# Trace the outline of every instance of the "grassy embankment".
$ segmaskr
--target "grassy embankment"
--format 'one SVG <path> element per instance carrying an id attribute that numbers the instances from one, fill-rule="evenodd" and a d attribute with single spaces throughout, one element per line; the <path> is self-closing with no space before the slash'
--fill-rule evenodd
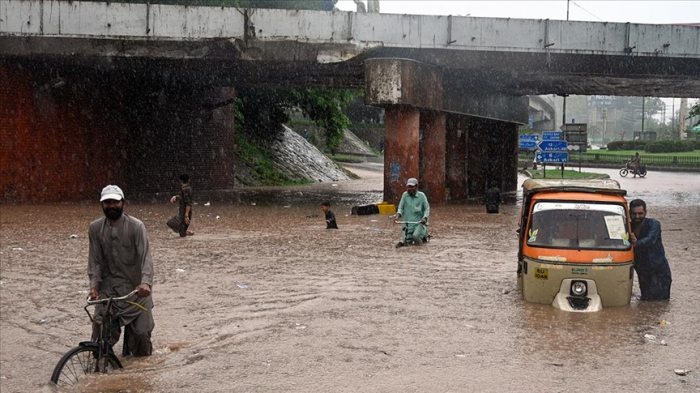
<path id="1" fill-rule="evenodd" d="M 236 153 L 246 164 L 249 169 L 251 174 L 260 184 L 269 186 L 310 184 L 312 182 L 308 180 L 294 180 L 276 171 L 273 165 L 268 151 L 263 147 L 256 143 L 254 139 L 242 132 L 235 132 L 234 137 L 236 148 Z"/>

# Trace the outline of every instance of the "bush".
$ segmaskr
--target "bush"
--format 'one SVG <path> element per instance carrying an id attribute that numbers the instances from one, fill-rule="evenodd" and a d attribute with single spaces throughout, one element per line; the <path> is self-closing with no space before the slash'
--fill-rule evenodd
<path id="1" fill-rule="evenodd" d="M 692 141 L 670 140 L 664 140 L 662 141 L 655 141 L 647 143 L 644 149 L 645 152 L 650 153 L 666 153 L 683 152 L 687 152 L 695 150 L 695 143 Z"/>
<path id="2" fill-rule="evenodd" d="M 649 143 L 648 141 L 636 140 L 629 140 L 627 141 L 614 141 L 607 144 L 607 149 L 611 151 L 637 150 L 644 150 L 647 143 Z"/>
<path id="3" fill-rule="evenodd" d="M 694 147 L 694 150 L 700 150 L 700 140 L 696 139 L 692 139 L 694 140 L 689 140 L 689 142 L 693 143 Z"/>

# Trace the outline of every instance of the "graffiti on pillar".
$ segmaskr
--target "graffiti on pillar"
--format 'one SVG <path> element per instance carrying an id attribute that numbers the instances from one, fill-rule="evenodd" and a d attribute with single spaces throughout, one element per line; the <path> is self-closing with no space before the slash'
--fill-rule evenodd
<path id="1" fill-rule="evenodd" d="M 400 164 L 398 163 L 391 163 L 391 168 L 390 177 L 392 182 L 398 182 L 400 177 Z"/>

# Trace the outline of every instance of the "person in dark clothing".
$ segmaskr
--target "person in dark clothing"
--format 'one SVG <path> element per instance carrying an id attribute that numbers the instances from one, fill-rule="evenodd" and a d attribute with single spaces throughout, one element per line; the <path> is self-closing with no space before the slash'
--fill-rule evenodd
<path id="1" fill-rule="evenodd" d="M 486 209 L 487 213 L 499 213 L 499 204 L 501 200 L 501 194 L 496 182 L 492 181 L 490 185 L 485 194 L 485 199 Z"/>
<path id="2" fill-rule="evenodd" d="M 180 195 L 175 195 L 170 199 L 170 203 L 179 203 L 179 210 L 177 214 L 169 220 L 167 224 L 173 231 L 178 232 L 181 237 L 194 235 L 194 232 L 188 230 L 191 223 L 192 216 L 193 194 L 192 188 L 189 184 L 189 175 L 183 173 L 179 178 L 181 187 L 181 191 Z"/>
<path id="3" fill-rule="evenodd" d="M 632 231 L 629 237 L 634 246 L 634 268 L 637 273 L 641 295 L 640 300 L 668 300 L 670 296 L 670 291 L 672 280 L 671 270 L 668 261 L 665 256 L 665 252 L 661 236 L 661 225 L 656 219 L 646 218 L 646 203 L 640 199 L 631 200 L 629 207 L 631 219 Z"/>
<path id="4" fill-rule="evenodd" d="M 330 203 L 326 201 L 321 204 L 322 209 L 325 214 L 325 218 L 327 226 L 326 229 L 338 229 L 337 223 L 336 220 L 334 213 L 330 210 Z"/>

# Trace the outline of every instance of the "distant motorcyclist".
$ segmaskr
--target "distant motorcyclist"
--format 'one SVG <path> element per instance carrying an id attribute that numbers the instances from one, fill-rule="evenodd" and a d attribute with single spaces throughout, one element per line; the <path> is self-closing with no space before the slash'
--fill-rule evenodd
<path id="1" fill-rule="evenodd" d="M 630 163 L 629 166 L 632 171 L 635 178 L 639 173 L 639 169 L 641 164 L 641 158 L 638 152 L 636 152 L 634 157 Z"/>

